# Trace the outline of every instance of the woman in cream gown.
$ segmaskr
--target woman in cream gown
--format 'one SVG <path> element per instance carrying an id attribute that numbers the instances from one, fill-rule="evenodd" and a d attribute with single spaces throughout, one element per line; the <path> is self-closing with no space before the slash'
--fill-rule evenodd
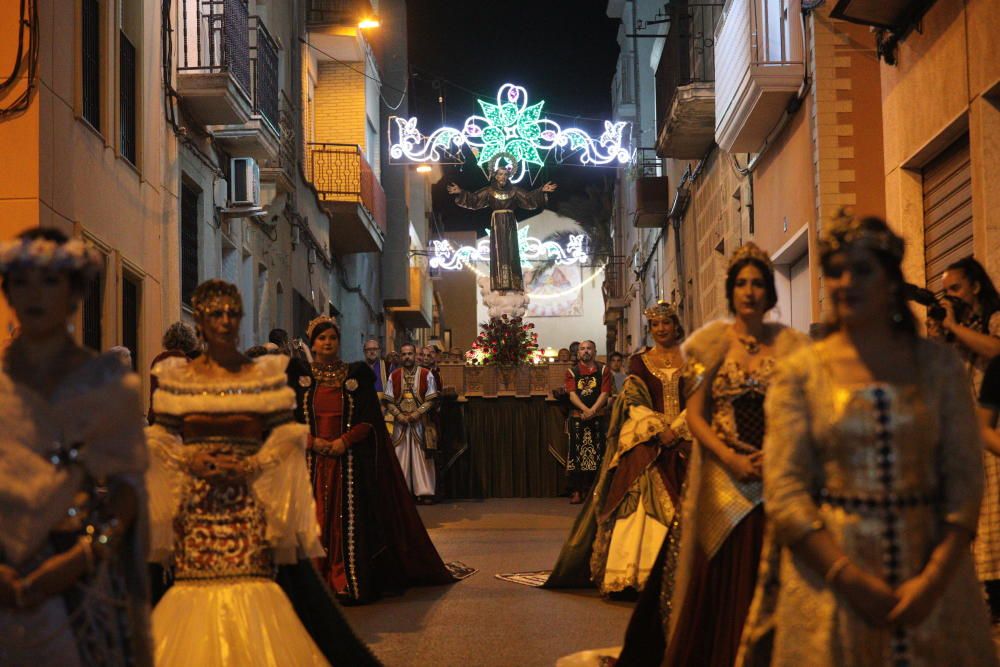
<path id="1" fill-rule="evenodd" d="M 965 372 L 953 351 L 918 337 L 912 315 L 901 295 L 903 242 L 882 220 L 844 218 L 830 223 L 820 245 L 827 293 L 832 303 L 835 330 L 827 339 L 789 357 L 778 367 L 766 405 L 768 423 L 764 467 L 765 508 L 772 531 L 744 638 L 741 664 L 790 666 L 925 667 L 948 665 L 995 667 L 998 663 L 980 585 L 975 576 L 969 545 L 975 531 L 983 485 L 982 449 Z"/>
<path id="2" fill-rule="evenodd" d="M 153 399 L 158 422 L 147 430 L 152 456 L 148 479 L 152 525 L 152 557 L 167 566 L 175 581 L 152 612 L 156 665 L 316 666 L 329 664 L 300 621 L 290 601 L 274 580 L 277 566 L 323 555 L 305 458 L 306 428 L 294 422 L 295 395 L 286 380 L 287 357 L 268 354 L 252 362 L 235 349 L 243 306 L 235 286 L 214 279 L 199 286 L 192 298 L 196 320 L 206 343 L 206 353 L 193 363 L 181 358 L 167 358 L 153 369 L 160 383 Z"/>

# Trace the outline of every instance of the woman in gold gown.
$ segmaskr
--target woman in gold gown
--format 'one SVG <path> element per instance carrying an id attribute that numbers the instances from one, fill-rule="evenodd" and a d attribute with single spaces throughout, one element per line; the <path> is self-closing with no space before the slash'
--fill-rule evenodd
<path id="1" fill-rule="evenodd" d="M 987 613 L 968 548 L 976 527 L 983 482 L 982 452 L 966 376 L 958 359 L 950 350 L 917 336 L 915 323 L 901 294 L 903 242 L 882 220 L 846 218 L 832 222 L 821 244 L 826 290 L 832 304 L 835 331 L 826 339 L 789 357 L 778 369 L 768 395 L 764 474 L 765 506 L 773 534 L 744 637 L 742 665 L 876 666 L 997 665 L 997 654 L 990 637 Z"/>

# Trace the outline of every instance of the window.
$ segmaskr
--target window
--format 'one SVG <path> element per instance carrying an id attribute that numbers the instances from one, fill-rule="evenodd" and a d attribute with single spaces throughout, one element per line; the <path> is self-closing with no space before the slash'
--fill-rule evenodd
<path id="1" fill-rule="evenodd" d="M 141 60 L 143 27 L 142 20 L 142 3 L 135 0 L 118 0 L 117 24 L 119 33 L 119 60 L 118 64 L 119 84 L 119 112 L 118 116 L 119 130 L 119 153 L 132 164 L 137 166 L 138 153 L 137 146 L 139 109 L 141 105 L 140 91 L 141 69 L 138 65 Z"/>
<path id="2" fill-rule="evenodd" d="M 104 277 L 101 273 L 89 285 L 83 304 L 83 320 L 82 324 L 83 332 L 83 342 L 84 346 L 96 352 L 103 351 L 102 321 Z"/>
<path id="3" fill-rule="evenodd" d="M 82 37 L 81 41 L 82 85 L 82 113 L 85 120 L 97 130 L 101 130 L 100 76 L 100 0 L 82 0 Z"/>
<path id="4" fill-rule="evenodd" d="M 119 100 L 120 104 L 120 153 L 135 166 L 137 157 L 136 148 L 136 92 L 137 88 L 136 69 L 136 49 L 123 30 L 120 34 L 120 76 L 119 80 L 120 90 Z"/>
<path id="5" fill-rule="evenodd" d="M 136 277 L 125 273 L 122 283 L 122 345 L 131 351 L 133 371 L 138 369 L 140 323 L 141 319 L 141 281 Z"/>
<path id="6" fill-rule="evenodd" d="M 199 281 L 198 244 L 199 218 L 198 213 L 200 198 L 200 193 L 193 187 L 182 181 L 180 199 L 180 225 L 181 297 L 184 304 L 190 305 L 191 297 Z"/>

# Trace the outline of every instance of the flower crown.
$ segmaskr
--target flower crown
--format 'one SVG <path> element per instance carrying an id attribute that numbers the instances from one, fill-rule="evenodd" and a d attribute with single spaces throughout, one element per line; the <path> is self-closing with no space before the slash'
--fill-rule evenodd
<path id="1" fill-rule="evenodd" d="M 842 210 L 824 229 L 819 242 L 821 257 L 827 257 L 856 244 L 874 251 L 886 254 L 898 261 L 902 260 L 905 247 L 904 240 L 892 231 L 884 221 L 876 218 L 857 218 L 848 211 Z"/>
<path id="2" fill-rule="evenodd" d="M 103 256 L 81 239 L 72 239 L 64 243 L 42 238 L 16 239 L 0 243 L 0 274 L 6 274 L 14 268 L 41 268 L 58 271 L 79 272 L 88 280 L 97 275 L 103 265 Z"/>
<path id="3" fill-rule="evenodd" d="M 677 319 L 678 317 L 676 307 L 669 302 L 660 300 L 654 305 L 649 307 L 644 310 L 644 315 L 648 320 Z"/>
<path id="4" fill-rule="evenodd" d="M 731 256 L 727 269 L 727 273 L 738 263 L 747 259 L 753 259 L 763 264 L 769 272 L 773 272 L 773 263 L 770 257 L 767 253 L 752 242 L 747 242 L 737 249 Z"/>
<path id="5" fill-rule="evenodd" d="M 306 338 L 311 341 L 313 336 L 313 333 L 318 326 L 325 323 L 330 323 L 339 333 L 339 326 L 335 317 L 327 316 L 319 316 L 309 322 L 306 329 Z"/>

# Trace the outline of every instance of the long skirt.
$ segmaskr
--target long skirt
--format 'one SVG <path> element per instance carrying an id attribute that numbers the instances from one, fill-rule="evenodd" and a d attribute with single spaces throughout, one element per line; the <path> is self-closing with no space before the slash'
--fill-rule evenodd
<path id="1" fill-rule="evenodd" d="M 701 555 L 696 555 L 688 591 L 682 606 L 673 612 L 679 614 L 674 635 L 668 646 L 665 663 L 674 666 L 731 667 L 737 658 L 743 628 L 754 593 L 763 541 L 765 518 L 762 506 L 758 506 L 735 527 L 713 558 L 707 559 Z"/>

